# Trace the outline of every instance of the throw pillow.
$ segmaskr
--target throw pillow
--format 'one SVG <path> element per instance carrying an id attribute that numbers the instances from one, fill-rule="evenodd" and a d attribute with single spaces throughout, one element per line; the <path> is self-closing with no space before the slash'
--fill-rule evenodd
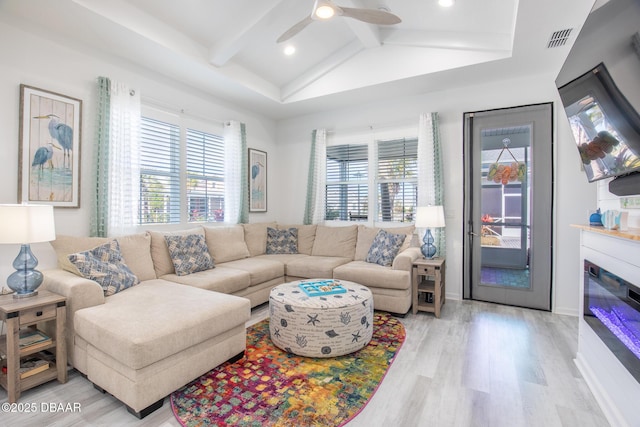
<path id="1" fill-rule="evenodd" d="M 280 230 L 269 227 L 267 229 L 267 235 L 266 254 L 298 254 L 298 232 L 297 228 L 291 228 Z"/>
<path id="2" fill-rule="evenodd" d="M 174 266 L 175 271 L 178 276 L 182 276 L 197 272 L 214 268 L 214 262 L 209 252 L 205 241 L 205 237 L 201 234 L 190 234 L 188 235 L 166 235 L 165 238 L 170 256 Z"/>
<path id="3" fill-rule="evenodd" d="M 365 261 L 371 263 L 375 263 L 384 266 L 390 266 L 398 253 L 406 237 L 404 234 L 393 234 L 381 229 L 377 234 L 370 248 Z"/>
<path id="4" fill-rule="evenodd" d="M 96 281 L 102 286 L 105 296 L 109 296 L 138 284 L 139 280 L 131 271 L 122 258 L 119 245 L 116 239 L 90 250 L 68 255 L 68 259 L 78 270 L 83 277 Z"/>

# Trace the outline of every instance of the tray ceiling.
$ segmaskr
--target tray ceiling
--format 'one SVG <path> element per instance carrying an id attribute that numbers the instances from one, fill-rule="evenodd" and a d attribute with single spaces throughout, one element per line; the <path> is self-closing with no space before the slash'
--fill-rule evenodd
<path id="1" fill-rule="evenodd" d="M 383 98 L 391 94 L 400 95 L 548 71 L 557 73 L 573 42 L 574 35 L 567 45 L 553 50 L 545 47 L 553 31 L 581 26 L 592 5 L 592 1 L 570 0 L 559 2 L 551 0 L 457 0 L 453 7 L 444 9 L 434 0 L 335 0 L 339 6 L 389 10 L 403 20 L 394 26 L 378 26 L 343 17 L 335 17 L 325 22 L 315 22 L 286 42 L 276 44 L 276 39 L 291 26 L 311 13 L 314 0 L 109 0 L 6 0 L 0 3 L 0 14 L 7 24 L 25 23 L 28 28 L 76 47 L 95 49 L 106 55 L 118 57 L 203 91 L 278 118 L 315 110 Z M 287 45 L 295 46 L 296 53 L 288 57 L 282 52 Z"/>

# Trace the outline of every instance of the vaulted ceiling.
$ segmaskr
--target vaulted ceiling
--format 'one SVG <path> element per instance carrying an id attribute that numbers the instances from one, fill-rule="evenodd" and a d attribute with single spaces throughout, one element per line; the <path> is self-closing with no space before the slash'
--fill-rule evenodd
<path id="1" fill-rule="evenodd" d="M 327 21 L 315 21 L 286 42 L 275 42 L 286 30 L 312 13 L 314 0 L 5 0 L 0 2 L 0 19 L 72 46 L 119 58 L 217 97 L 233 102 L 275 118 L 281 118 L 350 104 L 492 81 L 530 74 L 557 73 L 592 5 L 593 0 L 457 0 L 451 8 L 440 7 L 437 0 L 335 0 L 338 6 L 388 11 L 400 17 L 401 23 L 387 26 L 370 24 L 339 15 Z M 553 32 L 571 29 L 565 46 L 547 48 Z M 287 45 L 296 48 L 293 56 L 283 54 Z"/>

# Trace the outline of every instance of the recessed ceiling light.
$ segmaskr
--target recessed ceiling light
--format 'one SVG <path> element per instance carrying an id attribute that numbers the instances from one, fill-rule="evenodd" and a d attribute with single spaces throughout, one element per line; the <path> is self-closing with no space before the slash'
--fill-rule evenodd
<path id="1" fill-rule="evenodd" d="M 315 13 L 316 17 L 320 18 L 321 19 L 328 19 L 335 15 L 335 10 L 329 5 L 321 5 L 316 9 Z"/>
<path id="2" fill-rule="evenodd" d="M 453 6 L 454 2 L 454 0 L 439 0 L 438 2 L 440 6 L 445 7 L 449 7 Z"/>
<path id="3" fill-rule="evenodd" d="M 287 45 L 284 49 L 284 54 L 288 56 L 290 56 L 294 54 L 296 50 L 296 48 L 292 45 Z"/>

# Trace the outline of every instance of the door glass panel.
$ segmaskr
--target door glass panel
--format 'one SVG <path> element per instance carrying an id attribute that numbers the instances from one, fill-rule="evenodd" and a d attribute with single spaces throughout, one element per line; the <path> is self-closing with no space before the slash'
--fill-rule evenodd
<path id="1" fill-rule="evenodd" d="M 531 131 L 529 125 L 514 128 L 502 129 L 486 129 L 481 132 L 481 189 L 480 194 L 481 236 L 480 263 L 481 271 L 480 286 L 530 288 L 529 259 L 530 239 L 530 187 Z"/>

